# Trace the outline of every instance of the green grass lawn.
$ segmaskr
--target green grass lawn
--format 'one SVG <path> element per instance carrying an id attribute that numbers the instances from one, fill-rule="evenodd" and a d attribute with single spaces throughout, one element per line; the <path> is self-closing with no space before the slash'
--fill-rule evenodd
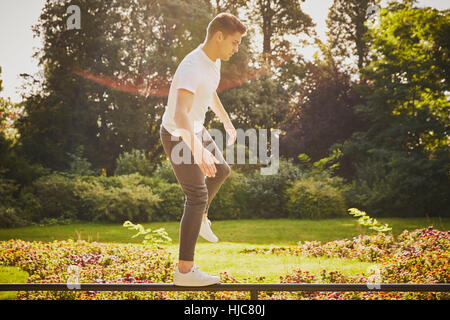
<path id="1" fill-rule="evenodd" d="M 276 283 L 280 282 L 280 276 L 290 273 L 295 269 L 299 269 L 317 274 L 323 269 L 330 270 L 338 270 L 346 274 L 353 274 L 367 272 L 368 268 L 375 265 L 374 263 L 361 262 L 353 259 L 323 258 L 275 255 L 247 254 L 240 253 L 244 248 L 249 249 L 263 246 L 245 243 L 220 242 L 216 244 L 203 242 L 197 245 L 195 263 L 205 272 L 218 275 L 221 272 L 225 272 L 236 277 L 240 281 L 244 281 L 247 279 L 254 279 L 261 276 L 265 277 L 264 282 L 271 283 Z M 167 248 L 177 257 L 178 245 L 172 245 Z"/>
<path id="2" fill-rule="evenodd" d="M 27 282 L 28 274 L 27 272 L 23 271 L 16 267 L 2 266 L 0 266 L 0 283 L 25 283 Z M 16 295 L 16 292 L 11 292 L 7 291 L 9 292 L 0 292 L 0 300 L 5 300 L 14 299 Z"/>
<path id="3" fill-rule="evenodd" d="M 225 271 L 234 276 L 240 281 L 257 277 L 265 277 L 264 282 L 279 282 L 279 277 L 291 272 L 295 269 L 307 270 L 317 274 L 323 269 L 330 271 L 337 270 L 350 275 L 367 271 L 373 264 L 350 259 L 328 258 L 316 258 L 275 255 L 246 254 L 240 253 L 244 248 L 269 247 L 296 245 L 298 241 L 309 241 L 313 240 L 328 241 L 352 237 L 362 233 L 369 234 L 370 230 L 364 227 L 360 227 L 355 218 L 344 218 L 342 219 L 310 220 L 294 220 L 286 219 L 264 220 L 243 220 L 213 221 L 212 228 L 219 238 L 219 243 L 213 244 L 199 238 L 196 249 L 195 263 L 203 270 L 209 273 L 218 274 Z M 109 243 L 140 243 L 143 238 L 130 238 L 136 233 L 117 224 L 106 224 L 84 223 L 80 224 L 49 226 L 43 227 L 39 226 L 11 229 L 0 229 L 0 240 L 19 239 L 30 241 L 47 241 L 71 239 L 78 239 Z M 450 224 L 450 218 L 386 218 L 378 220 L 382 223 L 388 223 L 393 229 L 394 237 L 406 229 L 411 230 L 426 227 L 431 225 L 440 230 L 449 230 Z M 174 262 L 176 262 L 178 246 L 179 222 L 144 223 L 144 228 L 165 228 L 173 242 L 165 246 L 173 254 Z M 15 268 L 5 267 L 0 267 L 0 282 L 26 282 L 26 273 Z M 14 293 L 0 294 L 0 299 L 7 299 L 14 298 Z"/>
<path id="4" fill-rule="evenodd" d="M 354 218 L 314 220 L 270 219 L 262 220 L 234 220 L 214 221 L 212 216 L 212 228 L 221 241 L 234 243 L 292 245 L 296 244 L 299 240 L 306 241 L 316 240 L 329 241 L 346 238 L 350 238 L 361 233 L 371 233 L 367 228 L 361 228 Z M 0 240 L 19 239 L 30 241 L 48 241 L 70 239 L 81 239 L 89 241 L 124 243 L 138 243 L 142 239 L 130 237 L 135 233 L 118 224 L 82 223 L 78 224 L 47 226 L 34 226 L 10 229 L 0 229 Z M 405 229 L 411 230 L 432 225 L 439 230 L 449 230 L 450 224 L 450 218 L 386 218 L 377 220 L 381 223 L 388 223 L 393 229 L 395 237 Z M 154 222 L 142 224 L 144 227 L 154 229 L 164 227 L 176 245 L 178 242 L 179 222 Z M 206 242 L 200 239 L 199 243 Z"/>

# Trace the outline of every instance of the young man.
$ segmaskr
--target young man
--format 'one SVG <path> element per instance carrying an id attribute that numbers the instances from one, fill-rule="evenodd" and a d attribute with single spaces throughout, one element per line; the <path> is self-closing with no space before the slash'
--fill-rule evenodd
<path id="1" fill-rule="evenodd" d="M 246 33 L 246 26 L 233 15 L 226 13 L 220 13 L 208 24 L 206 40 L 186 56 L 179 65 L 172 80 L 168 98 L 168 103 L 162 119 L 162 124 L 160 128 L 160 137 L 166 154 L 171 162 L 174 173 L 185 195 L 185 201 L 183 214 L 180 225 L 179 261 L 174 276 L 174 284 L 182 286 L 202 286 L 220 283 L 220 277 L 207 275 L 194 265 L 194 253 L 197 240 L 199 234 L 208 241 L 217 242 L 217 238 L 210 229 L 211 222 L 207 217 L 209 205 L 222 184 L 230 173 L 230 168 L 224 159 L 222 154 L 204 126 L 205 114 L 209 106 L 219 118 L 229 136 L 228 145 L 234 144 L 236 137 L 236 131 L 216 92 L 220 79 L 221 60 L 228 61 L 233 54 L 237 52 L 241 39 Z M 214 146 L 213 153 L 206 149 L 210 145 Z M 179 150 L 183 153 L 190 153 L 180 155 Z"/>

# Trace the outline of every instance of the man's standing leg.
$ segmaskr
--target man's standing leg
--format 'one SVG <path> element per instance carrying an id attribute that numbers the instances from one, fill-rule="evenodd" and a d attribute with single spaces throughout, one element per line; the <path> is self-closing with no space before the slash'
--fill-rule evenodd
<path id="1" fill-rule="evenodd" d="M 173 140 L 172 135 L 163 127 L 161 129 L 161 139 L 164 150 L 170 161 L 176 178 L 185 196 L 185 200 L 183 213 L 180 224 L 179 260 L 186 261 L 193 261 L 196 241 L 199 233 L 202 217 L 208 202 L 208 192 L 204 176 L 198 165 L 194 163 L 193 155 L 190 151 L 190 162 L 186 163 L 183 162 L 179 163 L 172 158 L 172 150 L 178 144 L 185 144 L 181 138 Z M 186 145 L 179 149 L 183 151 L 190 150 Z M 183 159 L 187 159 L 182 155 L 179 156 Z"/>

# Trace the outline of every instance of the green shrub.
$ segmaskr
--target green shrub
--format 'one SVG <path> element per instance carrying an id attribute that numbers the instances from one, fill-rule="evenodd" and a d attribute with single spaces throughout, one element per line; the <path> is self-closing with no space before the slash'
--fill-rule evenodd
<path id="1" fill-rule="evenodd" d="M 178 182 L 175 175 L 173 171 L 172 165 L 168 159 L 162 161 L 160 165 L 158 165 L 152 177 L 156 177 L 164 180 L 170 183 L 177 183 L 178 185 Z"/>
<path id="2" fill-rule="evenodd" d="M 117 222 L 122 223 L 127 220 L 132 220 L 140 222 L 147 222 L 151 220 L 155 211 L 155 206 L 161 199 L 152 192 L 151 188 L 143 182 L 142 177 L 138 174 L 132 174 L 113 177 L 97 177 L 88 179 L 78 178 L 74 190 L 75 196 L 79 198 L 86 212 L 90 212 L 92 215 L 88 220 L 95 221 Z M 83 215 L 82 218 L 89 218 Z M 106 185 L 101 182 L 107 182 Z"/>
<path id="3" fill-rule="evenodd" d="M 31 223 L 31 222 L 35 222 L 39 221 L 42 217 L 41 218 L 42 212 L 42 208 L 41 203 L 38 197 L 33 193 L 34 187 L 32 186 L 24 186 L 20 191 L 18 199 L 18 207 L 20 208 L 23 218 Z"/>
<path id="4" fill-rule="evenodd" d="M 244 190 L 245 186 L 243 183 L 244 179 L 244 175 L 238 172 L 232 171 L 228 177 L 222 185 L 211 203 L 208 213 L 209 217 L 216 220 L 225 220 L 242 218 L 248 216 L 246 203 L 246 199 L 244 197 Z"/>
<path id="5" fill-rule="evenodd" d="M 70 153 L 68 153 L 68 157 L 69 156 L 71 160 L 69 164 L 69 168 L 68 173 L 75 175 L 87 176 L 94 175 L 95 175 L 95 173 L 90 162 L 85 158 L 83 156 L 84 150 L 84 146 L 80 145 L 76 149 L 74 154 Z"/>
<path id="6" fill-rule="evenodd" d="M 19 186 L 14 180 L 5 178 L 4 179 L 3 174 L 5 171 L 0 169 L 0 205 L 11 206 L 15 205 L 15 203 L 14 194 L 18 191 L 19 187 Z"/>
<path id="7" fill-rule="evenodd" d="M 49 175 L 41 177 L 33 182 L 32 192 L 39 201 L 40 205 L 37 209 L 36 207 L 32 215 L 35 222 L 39 221 L 43 218 L 77 219 L 78 213 L 78 201 L 74 195 L 74 180 L 62 173 L 55 172 Z"/>
<path id="8" fill-rule="evenodd" d="M 161 201 L 157 203 L 155 208 L 155 212 L 152 218 L 152 221 L 175 221 L 180 220 L 183 213 L 185 197 L 178 183 L 171 183 L 167 181 L 157 177 L 150 179 L 146 179 L 147 183 L 151 189 L 154 194 L 157 194 Z"/>
<path id="9" fill-rule="evenodd" d="M 125 152 L 120 155 L 117 160 L 117 165 L 115 175 L 126 175 L 135 173 L 139 173 L 143 176 L 151 176 L 155 169 L 155 165 L 150 162 L 146 157 L 146 153 L 142 150 L 138 150 L 134 149 L 130 152 Z"/>
<path id="10" fill-rule="evenodd" d="M 291 218 L 314 219 L 329 218 L 345 216 L 346 212 L 346 208 L 345 197 L 338 187 L 333 186 L 327 183 L 323 180 L 318 180 L 315 176 L 310 176 L 305 178 L 295 181 L 292 186 L 288 188 L 286 193 L 288 198 L 287 205 L 288 217 Z"/>
<path id="11" fill-rule="evenodd" d="M 360 208 L 371 213 L 372 216 L 379 217 L 387 216 L 410 217 L 437 216 L 449 216 L 450 196 L 449 198 L 450 182 L 448 174 L 448 152 L 437 153 L 431 160 L 418 154 L 401 151 L 393 152 L 383 149 L 373 151 L 373 155 L 354 164 L 356 171 L 352 186 L 347 195 L 349 206 Z"/>
<path id="12" fill-rule="evenodd" d="M 3 228 L 13 228 L 22 227 L 28 225 L 28 221 L 24 219 L 21 217 L 21 213 L 17 208 L 11 207 L 6 207 L 0 204 L 0 227 Z"/>
<path id="13" fill-rule="evenodd" d="M 133 220 L 141 222 L 151 221 L 160 200 L 150 185 L 154 185 L 152 178 L 139 176 L 139 174 L 125 175 L 113 177 L 95 176 L 79 176 L 62 173 L 54 173 L 40 178 L 33 183 L 32 187 L 25 188 L 20 195 L 22 209 L 27 217 L 28 215 L 31 221 L 42 223 L 53 221 L 81 220 L 88 221 L 117 222 L 122 223 L 127 220 Z"/>
<path id="14" fill-rule="evenodd" d="M 0 227 L 5 228 L 9 228 L 25 226 L 28 222 L 21 216 L 21 212 L 19 208 L 17 208 L 17 202 L 15 199 L 14 194 L 19 190 L 19 185 L 15 183 L 15 181 L 11 179 L 7 179 L 1 176 L 5 171 L 0 169 Z"/>
<path id="15" fill-rule="evenodd" d="M 280 158 L 279 163 L 279 169 L 277 174 L 271 175 L 261 175 L 260 170 L 256 170 L 245 176 L 243 191 L 243 197 L 245 198 L 247 207 L 246 214 L 243 218 L 275 218 L 286 217 L 286 196 L 285 192 L 292 182 L 299 178 L 304 174 L 299 167 L 293 164 L 292 160 Z"/>
<path id="16" fill-rule="evenodd" d="M 30 223 L 33 225 L 37 225 L 42 227 L 60 225 L 66 225 L 73 224 L 78 222 L 78 220 L 69 219 L 57 218 L 43 218 L 43 219 L 38 222 L 40 223 Z"/>
<path id="17" fill-rule="evenodd" d="M 234 160 L 229 163 L 230 167 L 233 171 L 237 172 L 246 176 L 251 173 L 258 170 L 262 167 L 262 163 L 251 163 L 253 164 L 248 163 L 250 159 L 256 156 L 250 150 L 248 146 L 240 144 L 235 144 L 235 148 L 228 150 L 233 152 L 233 156 L 227 156 L 227 151 L 226 147 L 223 151 L 223 156 L 225 160 L 228 157 Z M 242 155 L 240 154 L 244 155 L 245 163 L 237 163 L 238 155 Z"/>

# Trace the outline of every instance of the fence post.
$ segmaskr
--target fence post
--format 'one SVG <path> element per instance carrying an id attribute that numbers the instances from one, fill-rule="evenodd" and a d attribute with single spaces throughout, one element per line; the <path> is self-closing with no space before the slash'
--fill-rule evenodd
<path id="1" fill-rule="evenodd" d="M 250 292 L 250 296 L 251 300 L 258 300 L 258 296 L 259 292 L 256 290 L 251 290 Z"/>

